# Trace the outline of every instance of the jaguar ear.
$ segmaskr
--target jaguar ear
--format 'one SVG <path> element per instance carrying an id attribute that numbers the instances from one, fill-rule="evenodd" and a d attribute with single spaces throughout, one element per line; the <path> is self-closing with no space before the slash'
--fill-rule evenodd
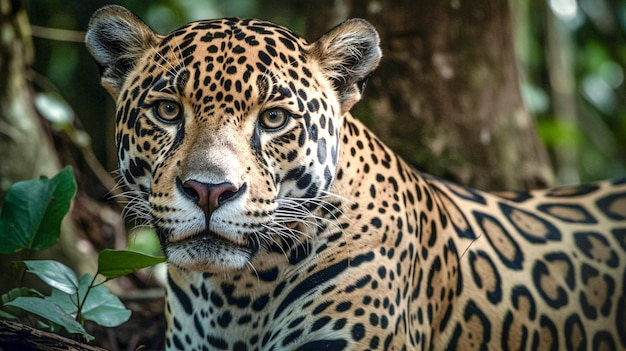
<path id="1" fill-rule="evenodd" d="M 111 5 L 99 9 L 93 15 L 89 23 L 85 39 L 86 45 L 99 67 L 101 75 L 101 83 L 115 100 L 128 74 L 134 67 L 137 61 L 144 55 L 147 50 L 156 46 L 159 38 L 145 23 L 124 7 Z"/>
<path id="2" fill-rule="evenodd" d="M 375 28 L 368 22 L 362 19 L 349 19 L 329 31 L 313 44 L 312 53 L 317 59 L 326 75 L 333 83 L 339 95 L 342 113 L 348 112 L 353 105 L 361 99 L 361 94 L 368 76 L 377 67 L 382 55 L 379 36 Z"/>

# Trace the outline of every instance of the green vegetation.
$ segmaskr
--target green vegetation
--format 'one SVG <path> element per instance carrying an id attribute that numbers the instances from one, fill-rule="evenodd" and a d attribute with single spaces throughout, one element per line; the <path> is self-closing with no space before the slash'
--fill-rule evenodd
<path id="1" fill-rule="evenodd" d="M 0 318 L 9 319 L 32 324 L 40 328 L 58 332 L 63 328 L 71 334 L 77 334 L 89 342 L 94 338 L 85 331 L 83 324 L 87 319 L 105 327 L 112 327 L 120 325 L 129 319 L 131 313 L 114 294 L 103 284 L 110 280 L 165 261 L 164 257 L 149 256 L 138 252 L 122 250 L 103 250 L 98 257 L 98 268 L 95 275 L 85 274 L 79 279 L 74 271 L 63 264 L 52 260 L 28 260 L 14 263 L 18 276 L 23 276 L 24 272 L 35 274 L 45 283 L 51 287 L 51 294 L 47 296 L 37 290 L 24 287 L 16 288 L 4 293 L 0 298 Z M 29 251 L 44 250 L 58 242 L 61 231 L 61 221 L 68 211 L 76 191 L 76 184 L 71 167 L 66 167 L 53 178 L 31 180 L 15 183 L 7 192 L 0 216 L 0 254 L 8 254 L 25 250 Z"/>
<path id="2" fill-rule="evenodd" d="M 533 0 L 526 2 L 514 2 L 513 9 L 518 24 L 516 40 L 522 75 L 522 88 L 527 104 L 538 120 L 538 132 L 550 151 L 560 183 L 588 181 L 623 176 L 626 172 L 626 87 L 623 80 L 626 69 L 626 1 L 596 0 L 592 1 L 560 0 L 541 1 Z"/>

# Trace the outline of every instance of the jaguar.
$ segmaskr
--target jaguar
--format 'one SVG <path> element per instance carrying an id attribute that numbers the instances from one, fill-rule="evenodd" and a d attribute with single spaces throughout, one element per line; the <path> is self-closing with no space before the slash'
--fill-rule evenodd
<path id="1" fill-rule="evenodd" d="M 116 142 L 121 176 L 133 197 L 129 205 L 154 227 L 168 262 L 165 347 L 170 350 L 607 350 L 626 350 L 626 178 L 540 191 L 489 193 L 458 185 L 413 169 L 348 112 L 361 98 L 366 81 L 381 60 L 380 39 L 374 27 L 363 19 L 347 19 L 312 43 L 279 25 L 253 19 L 232 18 L 192 22 L 166 35 L 159 35 L 123 6 L 108 6 L 96 11 L 89 24 L 85 42 L 100 70 L 102 84 L 116 102 Z"/>

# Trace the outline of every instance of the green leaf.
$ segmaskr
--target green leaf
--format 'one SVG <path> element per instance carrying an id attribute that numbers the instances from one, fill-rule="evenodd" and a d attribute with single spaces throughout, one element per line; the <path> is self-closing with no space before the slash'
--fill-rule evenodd
<path id="1" fill-rule="evenodd" d="M 91 288 L 82 307 L 82 317 L 86 320 L 90 320 L 100 325 L 107 327 L 115 327 L 127 321 L 130 317 L 131 311 L 125 307 L 118 297 L 111 293 L 109 289 L 104 285 L 99 285 Z M 76 294 L 70 295 L 56 289 L 53 289 L 51 296 L 45 298 L 57 304 L 67 313 L 75 316 L 78 310 L 77 306 L 78 302 Z M 79 294 L 81 301 L 84 297 L 93 278 L 88 274 L 85 274 L 80 281 Z"/>
<path id="2" fill-rule="evenodd" d="M 22 310 L 17 308 L 5 305 L 9 302 L 14 300 L 19 297 L 37 297 L 42 298 L 45 296 L 38 291 L 34 289 L 24 287 L 14 288 L 0 296 L 0 319 L 15 319 L 23 314 Z"/>
<path id="3" fill-rule="evenodd" d="M 21 287 L 17 287 L 19 288 L 14 288 L 0 296 L 0 303 L 4 304 L 17 298 L 18 297 L 38 297 L 42 298 L 45 296 L 36 290 L 31 288 Z"/>
<path id="4" fill-rule="evenodd" d="M 127 321 L 131 315 L 131 311 L 125 307 L 118 297 L 112 294 L 108 288 L 104 285 L 99 285 L 91 290 L 83 307 L 83 316 L 86 320 L 90 320 L 100 325 L 107 327 L 115 327 Z"/>
<path id="5" fill-rule="evenodd" d="M 88 341 L 93 340 L 93 336 L 87 333 L 83 327 L 69 315 L 62 310 L 60 306 L 53 302 L 45 299 L 34 297 L 19 297 L 16 299 L 6 304 L 6 305 L 20 308 L 46 319 L 63 327 L 69 332 L 75 334 L 80 334 Z"/>
<path id="6" fill-rule="evenodd" d="M 16 314 L 17 313 L 8 312 L 1 310 L 0 311 L 0 319 L 11 320 L 17 319 L 18 318 Z M 10 306 L 5 306 L 8 307 Z"/>
<path id="7" fill-rule="evenodd" d="M 76 185 L 72 169 L 69 165 L 51 179 L 42 179 L 30 180 L 14 183 L 7 192 L 0 216 L 0 253 L 11 253 L 27 249 L 41 250 L 50 247 L 59 240 L 61 221 L 68 211 L 72 200 L 76 192 Z"/>
<path id="8" fill-rule="evenodd" d="M 123 250 L 115 250 L 105 249 L 98 255 L 98 273 L 104 276 L 108 279 L 111 279 L 126 275 L 140 269 L 152 266 L 166 261 L 165 257 L 150 256 L 138 252 Z"/>
<path id="9" fill-rule="evenodd" d="M 47 320 L 45 321 L 40 319 L 36 321 L 36 328 L 44 330 L 47 330 L 53 333 L 59 334 L 60 332 L 63 328 L 57 324 Z"/>
<path id="10" fill-rule="evenodd" d="M 51 260 L 29 260 L 27 261 L 23 261 L 26 266 L 28 271 L 36 275 L 46 283 L 52 287 L 69 294 L 75 293 L 78 289 L 79 283 L 76 274 L 71 269 L 59 262 Z"/>
<path id="11" fill-rule="evenodd" d="M 69 294 L 60 290 L 53 288 L 50 296 L 46 296 L 45 299 L 55 303 L 66 313 L 75 317 L 78 309 L 79 300 L 78 294 L 74 293 L 73 294 Z"/>

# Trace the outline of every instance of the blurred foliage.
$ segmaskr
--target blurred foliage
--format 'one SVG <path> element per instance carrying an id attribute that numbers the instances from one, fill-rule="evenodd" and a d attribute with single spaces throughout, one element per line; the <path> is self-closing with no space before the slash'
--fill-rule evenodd
<path id="1" fill-rule="evenodd" d="M 521 64 L 522 80 L 522 90 L 528 106 L 537 117 L 539 133 L 551 152 L 559 182 L 566 183 L 624 176 L 626 171 L 626 86 L 623 81 L 626 68 L 626 0 L 531 0 L 527 2 L 514 2 L 514 11 L 517 16 L 517 50 Z"/>
<path id="2" fill-rule="evenodd" d="M 626 25 L 626 0 L 530 0 L 512 2 L 518 30 L 516 40 L 521 67 L 522 91 L 530 108 L 538 117 L 539 134 L 550 148 L 560 182 L 584 181 L 626 175 L 626 88 L 623 81 L 626 67 L 626 47 L 623 42 Z M 119 3 L 137 14 L 159 33 L 166 33 L 192 20 L 232 16 L 261 18 L 282 24 L 300 33 L 304 33 L 304 18 L 308 0 L 224 0 L 196 1 L 192 0 L 120 1 L 107 1 L 25 0 L 35 36 L 36 58 L 34 81 L 39 90 L 60 95 L 69 102 L 91 139 L 95 153 L 109 171 L 116 169 L 117 165 L 113 142 L 113 101 L 97 83 L 99 79 L 97 69 L 82 43 L 44 38 L 56 35 L 50 28 L 84 32 L 91 15 L 96 9 L 109 3 Z"/>

